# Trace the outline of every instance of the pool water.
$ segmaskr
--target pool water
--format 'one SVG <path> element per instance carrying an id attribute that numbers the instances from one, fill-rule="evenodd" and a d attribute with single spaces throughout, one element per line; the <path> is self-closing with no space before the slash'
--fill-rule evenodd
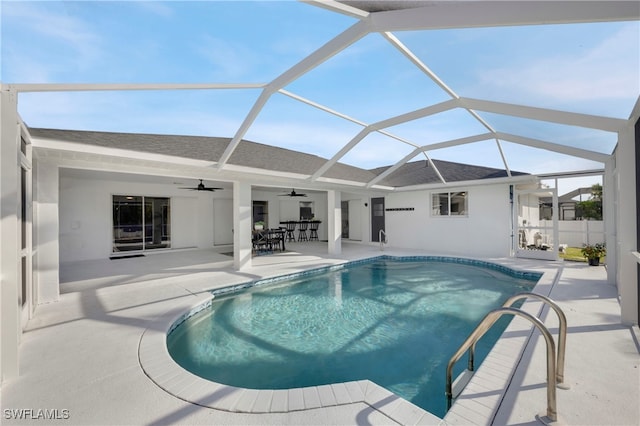
<path id="1" fill-rule="evenodd" d="M 446 413 L 445 373 L 448 360 L 489 310 L 499 306 L 512 294 L 531 290 L 535 284 L 534 278 L 518 278 L 497 270 L 475 265 L 423 260 L 408 261 L 381 258 L 374 261 L 325 272 L 216 297 L 211 306 L 186 320 L 167 336 L 168 351 L 178 364 L 195 374 L 219 383 L 253 389 L 286 389 L 368 379 L 440 417 Z M 506 316 L 477 344 L 476 365 L 480 364 L 510 320 Z M 459 373 L 467 363 L 463 360 L 456 365 Z"/>

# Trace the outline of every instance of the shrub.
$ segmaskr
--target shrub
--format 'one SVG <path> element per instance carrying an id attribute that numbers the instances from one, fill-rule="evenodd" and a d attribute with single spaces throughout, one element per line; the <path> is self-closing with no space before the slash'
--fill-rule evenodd
<path id="1" fill-rule="evenodd" d="M 604 243 L 600 243 L 593 245 L 584 245 L 581 251 L 582 255 L 588 259 L 600 258 L 606 255 L 606 248 Z"/>

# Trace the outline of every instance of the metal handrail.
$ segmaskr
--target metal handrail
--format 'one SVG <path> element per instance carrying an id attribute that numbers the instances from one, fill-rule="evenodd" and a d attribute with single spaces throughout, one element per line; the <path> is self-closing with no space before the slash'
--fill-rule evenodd
<path id="1" fill-rule="evenodd" d="M 527 319 L 537 327 L 545 339 L 547 352 L 547 416 L 550 421 L 557 421 L 556 396 L 556 374 L 555 343 L 551 334 L 541 321 L 540 319 L 526 312 L 516 308 L 508 307 L 502 307 L 493 310 L 488 313 L 451 358 L 447 366 L 446 385 L 447 408 L 451 407 L 452 397 L 452 372 L 454 364 L 460 359 L 464 352 L 477 342 L 491 327 L 502 315 L 507 314 L 516 315 Z"/>
<path id="2" fill-rule="evenodd" d="M 556 382 L 558 386 L 564 389 L 570 388 L 564 384 L 564 371 L 566 344 L 567 323 L 565 314 L 559 306 L 551 299 L 545 296 L 536 293 L 528 292 L 523 292 L 514 295 L 509 298 L 503 303 L 502 307 L 510 307 L 517 301 L 531 297 L 539 299 L 550 306 L 556 313 L 558 317 L 559 323 L 556 370 Z M 474 371 L 474 363 L 476 340 L 469 349 L 468 366 L 469 371 Z M 488 326 L 491 327 L 493 323 Z"/>
<path id="3" fill-rule="evenodd" d="M 556 312 L 559 321 L 556 368 L 556 381 L 557 385 L 564 384 L 564 370 L 566 345 L 567 323 L 566 316 L 560 307 L 550 298 L 540 294 L 529 292 L 522 292 L 510 297 L 502 306 L 505 307 L 513 305 L 516 301 L 532 297 L 540 300 L 547 304 Z M 568 388 L 567 386 L 563 386 L 564 388 Z"/>
<path id="4" fill-rule="evenodd" d="M 380 250 L 383 251 L 383 247 L 386 242 L 386 233 L 384 230 L 380 229 L 379 232 L 379 238 L 380 246 Z M 382 235 L 384 235 L 384 240 L 382 239 Z"/>

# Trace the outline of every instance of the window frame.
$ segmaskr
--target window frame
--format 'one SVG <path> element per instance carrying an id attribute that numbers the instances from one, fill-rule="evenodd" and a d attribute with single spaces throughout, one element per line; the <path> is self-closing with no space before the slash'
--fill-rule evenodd
<path id="1" fill-rule="evenodd" d="M 172 197 L 162 197 L 113 193 L 111 197 L 111 257 L 131 253 L 141 253 L 151 251 L 171 250 L 172 246 L 171 216 L 172 206 Z M 139 245 L 137 239 L 137 235 L 130 236 L 129 239 L 135 239 L 130 244 L 137 244 L 127 247 L 125 241 L 117 241 L 123 239 L 116 229 L 124 226 L 115 218 L 116 210 L 120 208 L 120 204 L 128 201 L 140 203 L 138 215 L 140 220 L 125 226 L 133 229 L 140 228 Z M 152 239 L 158 237 L 155 231 L 159 231 L 159 243 Z M 156 218 L 160 219 L 160 223 L 156 223 Z M 156 205 L 160 210 L 156 211 Z M 133 233 L 138 231 L 129 231 Z"/>
<path id="2" fill-rule="evenodd" d="M 437 218 L 452 217 L 469 217 L 469 192 L 466 190 L 457 191 L 435 192 L 430 193 L 430 201 L 431 205 L 430 212 L 431 217 Z M 462 210 L 458 209 L 461 203 L 457 202 L 454 203 L 453 200 L 459 197 L 463 197 Z M 446 210 L 444 209 L 442 204 L 446 199 Z M 452 206 L 455 206 L 456 212 L 452 212 Z M 436 196 L 437 198 L 437 204 L 436 204 Z"/>

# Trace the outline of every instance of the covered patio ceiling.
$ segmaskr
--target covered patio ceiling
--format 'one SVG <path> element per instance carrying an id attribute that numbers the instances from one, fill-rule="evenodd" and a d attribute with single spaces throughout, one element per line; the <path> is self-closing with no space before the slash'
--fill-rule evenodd
<path id="1" fill-rule="evenodd" d="M 261 3 L 194 2 L 199 4 L 156 3 L 158 13 L 148 13 L 148 26 L 156 25 L 165 13 L 176 19 L 182 8 L 195 8 L 204 14 L 202 22 L 194 22 L 213 42 L 205 48 L 218 57 L 198 73 L 182 68 L 154 75 L 153 80 L 166 79 L 175 83 L 149 83 L 144 63 L 135 61 L 127 70 L 113 68 L 110 73 L 84 72 L 82 66 L 63 70 L 42 62 L 42 74 L 25 72 L 24 63 L 10 63 L 3 73 L 10 89 L 19 93 L 19 111 L 28 126 L 172 134 L 195 134 L 233 138 L 218 161 L 210 166 L 212 174 L 228 170 L 231 156 L 245 139 L 318 155 L 328 160 L 299 180 L 313 188 L 337 161 L 367 169 L 387 165 L 391 168 L 366 184 L 368 189 L 408 161 L 424 160 L 437 170 L 432 159 L 442 159 L 524 172 L 549 174 L 600 168 L 615 149 L 619 132 L 628 126 L 628 119 L 640 96 L 640 3 L 634 1 L 318 1 Z M 10 37 L 4 46 L 22 48 L 36 60 L 45 53 L 30 45 L 12 25 L 19 21 L 29 28 L 46 9 L 22 5 L 3 8 L 3 23 Z M 86 29 L 85 37 L 106 38 L 113 28 L 96 18 L 90 4 L 49 10 Z M 287 47 L 271 48 L 268 60 L 260 56 L 261 40 L 269 30 L 282 32 L 280 40 L 296 45 L 297 54 L 276 54 Z M 215 31 L 215 23 L 223 14 L 245 25 L 242 44 L 233 40 L 237 33 Z M 121 9 L 143 5 L 101 5 L 104 14 L 125 12 Z M 234 61 L 260 68 L 262 60 L 270 65 L 262 72 L 248 72 Z M 177 52 L 173 60 L 152 65 L 156 68 L 184 59 Z M 135 53 L 122 49 L 102 53 L 107 56 Z M 286 17 L 299 16 L 295 23 L 278 19 L 286 9 Z M 231 69 L 224 73 L 217 68 L 223 62 Z M 13 48 L 4 62 L 17 56 Z M 254 53 L 258 59 L 239 58 Z M 147 103 L 148 109 L 131 109 Z M 539 157 L 541 151 L 556 157 Z M 244 44 L 258 46 L 254 52 Z"/>

